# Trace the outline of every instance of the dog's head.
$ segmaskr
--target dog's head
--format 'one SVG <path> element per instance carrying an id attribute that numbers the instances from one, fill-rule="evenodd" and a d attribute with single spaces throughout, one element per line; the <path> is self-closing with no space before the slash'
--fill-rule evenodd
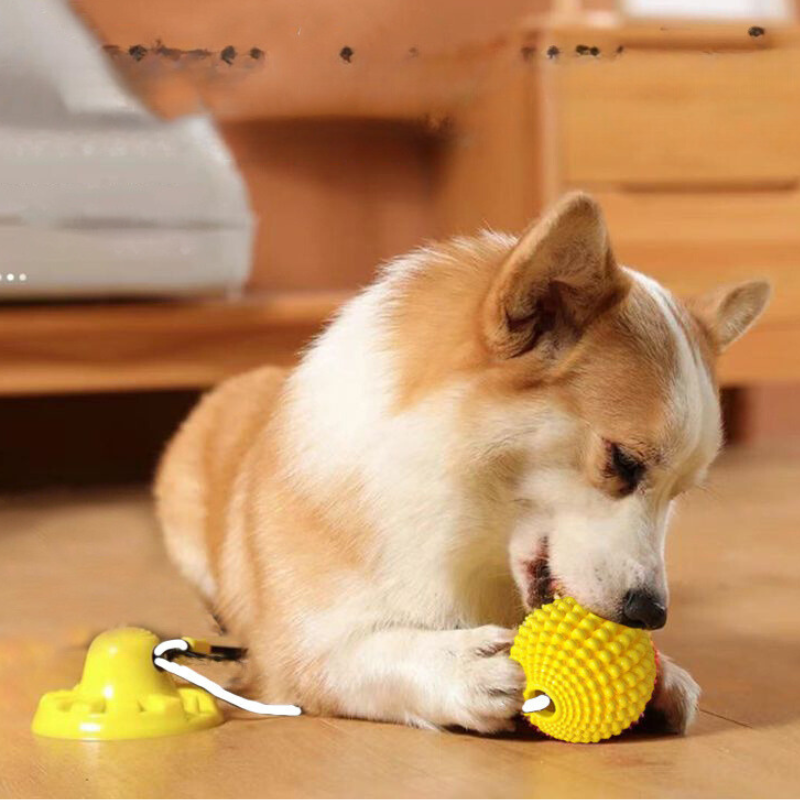
<path id="1" fill-rule="evenodd" d="M 666 622 L 668 591 L 664 560 L 665 536 L 674 499 L 701 481 L 721 444 L 720 410 L 715 375 L 715 358 L 753 323 L 768 302 L 769 284 L 756 281 L 721 290 L 687 305 L 678 302 L 656 282 L 615 263 L 601 212 L 592 198 L 574 193 L 523 234 L 496 272 L 481 307 L 481 334 L 491 362 L 481 386 L 503 439 L 516 448 L 522 468 L 512 493 L 519 510 L 509 543 L 512 571 L 527 606 L 534 607 L 551 599 L 555 592 L 569 595 L 604 617 L 637 627 L 658 628 Z"/>

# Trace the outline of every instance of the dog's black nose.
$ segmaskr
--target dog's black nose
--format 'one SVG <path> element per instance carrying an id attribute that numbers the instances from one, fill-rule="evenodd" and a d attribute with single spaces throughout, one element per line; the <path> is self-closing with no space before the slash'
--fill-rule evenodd
<path id="1" fill-rule="evenodd" d="M 631 590 L 624 596 L 622 610 L 622 624 L 634 628 L 640 628 L 653 630 L 662 628 L 667 622 L 667 608 L 655 596 L 644 590 Z"/>

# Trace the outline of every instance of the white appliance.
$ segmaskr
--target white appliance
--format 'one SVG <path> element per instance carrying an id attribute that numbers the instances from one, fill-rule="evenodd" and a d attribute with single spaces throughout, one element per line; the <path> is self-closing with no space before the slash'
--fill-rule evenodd
<path id="1" fill-rule="evenodd" d="M 754 22 L 770 20 L 783 21 L 790 19 L 791 15 L 787 0 L 623 0 L 621 7 L 626 16 L 634 18 L 672 19 L 728 22 L 742 20 Z"/>
<path id="2" fill-rule="evenodd" d="M 244 183 L 221 136 L 208 116 L 191 116 L 168 122 L 156 118 L 122 85 L 98 43 L 62 0 L 1 0 L 0 5 L 0 301 L 103 296 L 165 296 L 234 293 L 242 286 L 250 271 L 254 224 Z"/>

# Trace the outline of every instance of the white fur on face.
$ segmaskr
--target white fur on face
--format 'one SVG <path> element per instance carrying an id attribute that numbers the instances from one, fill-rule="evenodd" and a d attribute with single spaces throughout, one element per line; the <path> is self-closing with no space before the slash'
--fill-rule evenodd
<path id="1" fill-rule="evenodd" d="M 576 599 L 582 604 L 605 618 L 618 619 L 623 597 L 633 588 L 646 588 L 666 601 L 667 587 L 664 565 L 664 544 L 670 504 L 634 494 L 620 499 L 610 497 L 587 482 L 583 474 L 572 468 L 538 470 L 531 474 L 520 489 L 532 500 L 532 511 L 526 516 L 521 517 L 512 536 L 511 556 L 516 578 L 523 592 L 528 578 L 527 567 L 532 555 L 538 555 L 546 541 L 550 568 L 557 590 Z"/>
<path id="2" fill-rule="evenodd" d="M 627 270 L 651 295 L 658 303 L 677 343 L 678 367 L 667 407 L 671 442 L 666 454 L 669 469 L 659 487 L 666 494 L 675 494 L 701 481 L 720 448 L 722 440 L 721 415 L 717 390 L 695 343 L 688 339 L 685 328 L 679 321 L 680 310 L 674 297 L 662 286 L 650 278 L 632 270 Z"/>
<path id="3" fill-rule="evenodd" d="M 648 473 L 646 488 L 623 498 L 613 498 L 591 484 L 576 464 L 573 456 L 584 433 L 576 420 L 572 429 L 562 424 L 562 438 L 556 450 L 562 457 L 552 456 L 542 464 L 540 456 L 520 487 L 520 494 L 527 502 L 527 511 L 519 519 L 511 536 L 510 555 L 515 578 L 523 594 L 527 591 L 530 563 L 542 553 L 546 541 L 550 568 L 557 590 L 573 597 L 603 617 L 618 618 L 626 592 L 644 588 L 667 604 L 668 590 L 664 558 L 665 540 L 675 496 L 699 481 L 721 445 L 720 413 L 716 389 L 694 343 L 690 341 L 677 315 L 681 312 L 672 296 L 658 283 L 632 270 L 627 271 L 656 301 L 674 339 L 678 361 L 664 410 L 668 425 L 663 444 L 664 464 Z"/>

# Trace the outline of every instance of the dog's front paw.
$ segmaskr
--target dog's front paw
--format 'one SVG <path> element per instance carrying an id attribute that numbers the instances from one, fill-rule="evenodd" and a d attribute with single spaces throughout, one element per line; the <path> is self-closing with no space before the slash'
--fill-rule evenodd
<path id="1" fill-rule="evenodd" d="M 659 654 L 659 673 L 654 694 L 645 714 L 647 726 L 651 729 L 671 733 L 684 734 L 692 723 L 696 715 L 701 690 L 699 686 L 687 671 L 662 654 Z"/>
<path id="2" fill-rule="evenodd" d="M 446 723 L 485 733 L 514 729 L 514 719 L 520 712 L 525 681 L 524 674 L 519 664 L 511 660 L 508 653 L 514 638 L 514 632 L 497 626 L 485 626 L 457 632 L 456 648 L 453 653 L 454 667 L 450 684 L 448 702 L 450 720 Z"/>

